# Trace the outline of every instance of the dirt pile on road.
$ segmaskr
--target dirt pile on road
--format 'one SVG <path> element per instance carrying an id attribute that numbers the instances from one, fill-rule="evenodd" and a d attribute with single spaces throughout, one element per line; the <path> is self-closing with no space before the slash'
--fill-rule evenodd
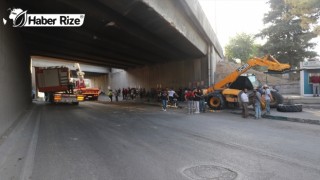
<path id="1" fill-rule="evenodd" d="M 255 74 L 258 80 L 260 80 L 262 84 L 266 84 L 266 83 L 271 86 L 274 85 L 286 84 L 290 82 L 289 81 L 288 78 L 285 78 L 281 75 L 269 75 L 271 74 L 266 75 L 265 73 L 262 73 L 268 69 L 263 69 L 262 67 L 258 67 L 259 70 L 255 70 L 252 68 L 245 73 L 254 74 Z M 216 71 L 215 82 L 217 82 L 221 80 L 231 73 L 235 71 L 235 70 L 242 65 L 231 62 L 226 61 L 222 61 L 217 63 Z"/>

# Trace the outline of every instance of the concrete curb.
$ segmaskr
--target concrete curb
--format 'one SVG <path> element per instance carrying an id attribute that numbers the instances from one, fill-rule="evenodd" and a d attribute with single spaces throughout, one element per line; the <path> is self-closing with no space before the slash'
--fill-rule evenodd
<path id="1" fill-rule="evenodd" d="M 300 118 L 294 118 L 290 117 L 280 116 L 269 115 L 263 114 L 262 117 L 263 118 L 274 120 L 286 121 L 295 122 L 304 123 L 320 125 L 320 120 L 316 120 Z M 233 111 L 230 113 L 235 114 L 241 115 L 241 112 L 237 112 Z M 250 114 L 248 115 L 253 117 L 256 115 L 248 113 Z"/>
<path id="2" fill-rule="evenodd" d="M 316 104 L 317 105 L 309 104 L 302 104 L 303 109 L 304 108 L 315 109 L 320 109 L 320 105 Z"/>
<path id="3" fill-rule="evenodd" d="M 281 116 L 265 115 L 261 116 L 264 118 L 275 120 L 289 121 L 294 122 L 304 123 L 313 124 L 320 125 L 320 120 L 314 120 L 310 119 L 298 118 L 289 117 Z"/>

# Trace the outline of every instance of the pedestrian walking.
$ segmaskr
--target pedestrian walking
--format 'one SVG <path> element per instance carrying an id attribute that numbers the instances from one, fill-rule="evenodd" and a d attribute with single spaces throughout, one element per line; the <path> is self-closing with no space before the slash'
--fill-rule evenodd
<path id="1" fill-rule="evenodd" d="M 255 115 L 255 119 L 260 119 L 261 117 L 261 95 L 259 91 L 258 92 L 258 87 L 255 87 L 254 90 L 254 101 Z"/>
<path id="2" fill-rule="evenodd" d="M 194 102 L 194 95 L 193 91 L 190 90 L 192 89 L 188 89 L 185 93 L 185 101 L 187 101 L 188 105 L 188 114 L 193 114 Z"/>
<path id="3" fill-rule="evenodd" d="M 248 107 L 249 99 L 247 93 L 247 89 L 245 88 L 242 93 L 241 95 L 242 109 L 242 116 L 243 118 L 247 118 L 249 115 L 248 111 Z"/>
<path id="4" fill-rule="evenodd" d="M 269 116 L 270 112 L 270 102 L 273 100 L 271 92 L 267 84 L 264 85 L 265 95 L 266 109 L 266 114 L 268 114 Z"/>
<path id="5" fill-rule="evenodd" d="M 127 98 L 125 97 L 126 95 L 125 96 L 126 91 L 125 93 L 125 88 L 122 88 L 122 96 L 123 98 L 121 99 L 125 100 Z"/>
<path id="6" fill-rule="evenodd" d="M 110 102 L 112 102 L 113 94 L 112 90 L 110 89 L 109 88 L 108 95 L 110 99 Z"/>
<path id="7" fill-rule="evenodd" d="M 167 104 L 168 98 L 168 94 L 166 90 L 164 89 L 163 88 L 160 94 L 160 96 L 162 103 L 162 110 L 165 111 L 166 111 Z"/>
<path id="8" fill-rule="evenodd" d="M 116 88 L 115 93 L 116 102 L 118 102 L 118 98 L 120 94 L 120 88 L 118 91 Z"/>

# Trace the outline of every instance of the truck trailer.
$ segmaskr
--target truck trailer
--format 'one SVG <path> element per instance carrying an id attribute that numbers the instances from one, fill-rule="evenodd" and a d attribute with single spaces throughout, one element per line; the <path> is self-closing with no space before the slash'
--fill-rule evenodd
<path id="1" fill-rule="evenodd" d="M 66 103 L 79 104 L 79 102 L 84 101 L 84 95 L 78 93 L 74 91 L 74 85 L 70 80 L 70 71 L 68 67 L 35 67 L 35 71 L 36 83 L 38 91 L 41 92 L 45 93 L 45 97 L 46 101 L 53 103 Z"/>

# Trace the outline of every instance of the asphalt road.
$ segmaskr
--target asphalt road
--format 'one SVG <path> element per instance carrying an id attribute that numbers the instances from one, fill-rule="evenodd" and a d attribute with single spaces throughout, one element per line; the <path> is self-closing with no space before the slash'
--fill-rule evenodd
<path id="1" fill-rule="evenodd" d="M 256 180 L 314 180 L 320 178 L 320 126 L 316 125 L 261 119 L 263 120 L 244 119 L 237 115 L 224 112 L 211 112 L 200 114 L 188 115 L 186 109 L 170 109 L 166 112 L 161 111 L 159 106 L 124 103 L 103 104 L 92 102 L 85 102 L 78 106 L 70 105 L 50 105 L 42 103 L 36 103 L 27 111 L 4 138 L 0 139 L 0 179 L 65 180 L 190 180 L 207 180 L 212 179 L 227 180 L 231 179 Z"/>

